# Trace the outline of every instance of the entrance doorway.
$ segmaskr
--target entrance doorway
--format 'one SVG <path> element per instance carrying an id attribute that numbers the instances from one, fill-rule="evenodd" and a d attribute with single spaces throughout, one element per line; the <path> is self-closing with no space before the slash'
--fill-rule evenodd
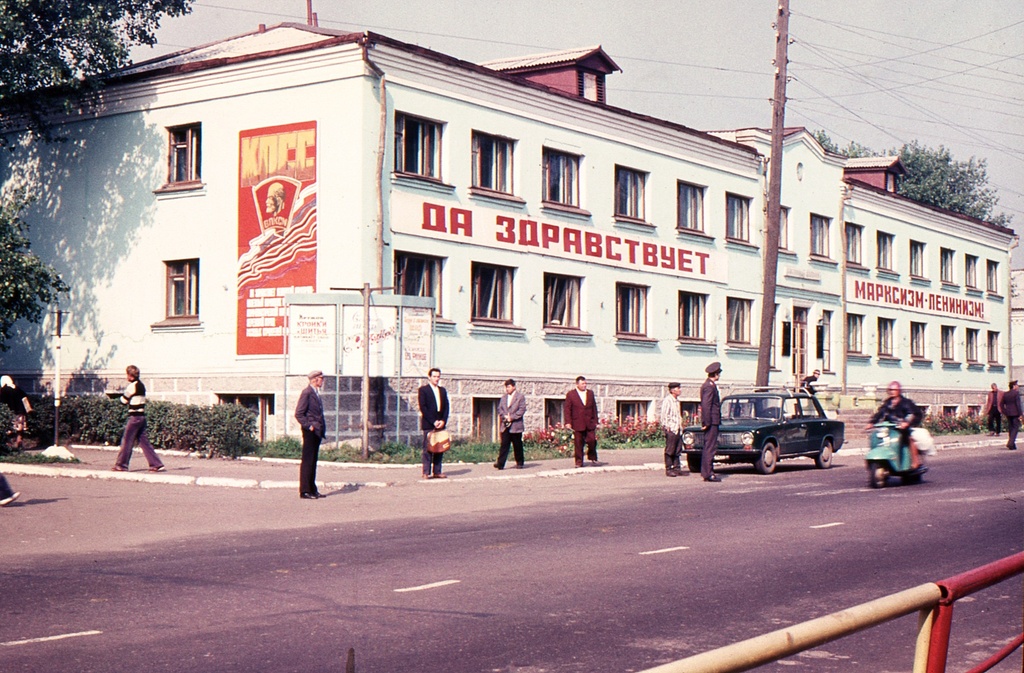
<path id="1" fill-rule="evenodd" d="M 808 310 L 804 308 L 793 307 L 793 346 L 792 367 L 797 386 L 807 374 L 807 326 Z"/>

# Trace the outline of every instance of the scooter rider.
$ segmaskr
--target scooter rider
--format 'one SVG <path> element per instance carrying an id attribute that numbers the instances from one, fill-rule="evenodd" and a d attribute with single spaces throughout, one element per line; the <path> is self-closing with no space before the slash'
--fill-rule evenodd
<path id="1" fill-rule="evenodd" d="M 870 430 L 873 425 L 880 422 L 891 422 L 895 424 L 900 433 L 900 447 L 909 447 L 911 454 L 911 469 L 917 469 L 921 465 L 917 446 L 911 439 L 911 428 L 920 425 L 922 418 L 922 413 L 918 406 L 909 398 L 902 396 L 901 385 L 898 381 L 892 381 L 887 388 L 888 396 L 873 416 L 867 429 Z"/>

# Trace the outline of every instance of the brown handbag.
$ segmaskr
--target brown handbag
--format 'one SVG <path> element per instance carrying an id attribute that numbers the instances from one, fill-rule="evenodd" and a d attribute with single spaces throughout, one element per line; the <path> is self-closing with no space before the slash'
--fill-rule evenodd
<path id="1" fill-rule="evenodd" d="M 430 431 L 427 436 L 428 452 L 437 454 L 446 452 L 450 448 L 451 442 L 450 434 L 446 429 Z"/>

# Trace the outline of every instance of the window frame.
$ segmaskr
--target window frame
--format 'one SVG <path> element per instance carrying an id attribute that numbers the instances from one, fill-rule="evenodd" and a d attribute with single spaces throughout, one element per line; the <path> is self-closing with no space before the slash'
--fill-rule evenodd
<path id="1" fill-rule="evenodd" d="M 445 258 L 408 252 L 403 250 L 396 250 L 394 256 L 393 271 L 395 294 L 410 296 L 429 297 L 435 299 L 435 313 L 438 317 L 443 315 L 442 288 L 443 271 Z M 422 264 L 422 269 L 416 269 L 417 276 L 427 276 L 426 283 L 421 278 L 418 284 L 420 288 L 418 292 L 412 293 L 406 291 L 409 287 L 409 282 L 406 275 L 409 262 L 416 262 Z"/>
<path id="2" fill-rule="evenodd" d="M 999 341 L 1000 333 L 992 330 L 987 330 L 987 336 L 986 343 L 987 361 L 989 365 L 996 365 L 1000 364 L 999 354 Z"/>
<path id="3" fill-rule="evenodd" d="M 969 289 L 980 289 L 978 283 L 978 274 L 977 276 L 979 256 L 965 253 L 964 272 L 965 286 Z"/>
<path id="4" fill-rule="evenodd" d="M 731 193 L 726 193 L 726 239 L 750 243 L 750 218 L 749 214 L 751 199 L 747 197 Z"/>
<path id="5" fill-rule="evenodd" d="M 979 364 L 978 352 L 980 337 L 980 329 L 976 328 L 965 328 L 965 359 L 970 364 Z"/>
<path id="6" fill-rule="evenodd" d="M 940 247 L 940 282 L 950 285 L 956 285 L 954 268 L 955 260 L 955 251 L 944 247 Z"/>
<path id="7" fill-rule="evenodd" d="M 515 268 L 473 261 L 471 265 L 471 322 L 510 325 L 514 324 L 514 290 Z M 480 305 L 484 299 L 491 306 L 484 311 Z M 486 291 L 487 297 L 482 296 Z"/>
<path id="8" fill-rule="evenodd" d="M 516 140 L 472 130 L 472 186 L 475 188 L 514 196 L 514 164 Z M 483 184 L 485 180 L 490 180 L 490 185 Z"/>
<path id="9" fill-rule="evenodd" d="M 895 242 L 895 236 L 881 231 L 876 232 L 876 268 L 882 271 L 895 272 L 893 251 Z"/>
<path id="10" fill-rule="evenodd" d="M 409 114 L 395 111 L 395 173 L 441 182 L 443 123 Z M 415 166 L 409 166 L 413 153 L 415 153 Z M 418 130 L 415 134 L 410 134 L 410 126 Z"/>
<path id="11" fill-rule="evenodd" d="M 941 354 L 942 361 L 951 362 L 955 360 L 956 326 L 948 325 L 942 325 L 940 334 Z"/>
<path id="12" fill-rule="evenodd" d="M 201 184 L 202 164 L 202 153 L 201 149 L 202 131 L 202 123 L 196 122 L 167 128 L 168 138 L 168 163 L 167 186 L 180 186 L 197 185 Z M 177 139 L 176 134 L 185 134 Z"/>
<path id="13" fill-rule="evenodd" d="M 580 174 L 581 156 L 548 147 L 542 147 L 542 202 L 549 204 L 555 204 L 575 208 L 580 208 Z"/>
<path id="14" fill-rule="evenodd" d="M 865 315 L 861 314 L 847 313 L 847 353 L 854 354 L 864 354 L 864 321 Z"/>
<path id="15" fill-rule="evenodd" d="M 998 274 L 999 262 L 992 260 L 986 260 L 986 291 L 991 294 L 995 295 L 999 295 L 999 279 Z"/>
<path id="16" fill-rule="evenodd" d="M 812 213 L 810 216 L 810 254 L 815 257 L 826 259 L 830 259 L 830 232 L 831 218 Z"/>
<path id="17" fill-rule="evenodd" d="M 705 229 L 704 220 L 704 198 L 706 187 L 678 180 L 677 185 L 677 220 L 676 227 L 678 231 L 687 231 L 704 233 Z M 695 226 L 685 226 L 684 222 L 688 222 L 693 218 Z M 685 209 L 684 206 L 684 192 L 688 195 L 685 200 Z"/>
<path id="18" fill-rule="evenodd" d="M 820 318 L 816 327 L 816 336 L 817 340 L 816 349 L 816 358 L 821 364 L 821 371 L 831 371 L 831 327 L 833 312 L 831 311 L 823 310 Z"/>
<path id="19" fill-rule="evenodd" d="M 912 278 L 922 279 L 926 278 L 926 243 L 919 241 L 911 240 L 909 248 L 909 273 Z"/>
<path id="20" fill-rule="evenodd" d="M 630 418 L 642 420 L 647 420 L 650 410 L 651 402 L 648 400 L 616 400 L 616 419 L 620 425 L 626 425 Z M 633 410 L 637 413 L 628 413 Z"/>
<path id="21" fill-rule="evenodd" d="M 921 360 L 927 359 L 927 324 L 922 322 L 910 321 L 910 350 L 911 358 Z"/>
<path id="22" fill-rule="evenodd" d="M 543 311 L 544 329 L 581 330 L 580 313 L 582 282 L 581 277 L 550 273 L 543 273 L 544 290 Z M 563 316 L 568 315 L 570 324 L 560 321 L 553 320 L 554 302 L 558 295 L 565 295 L 564 307 L 561 312 Z M 563 285 L 559 290 L 558 285 Z"/>
<path id="23" fill-rule="evenodd" d="M 845 245 L 845 258 L 847 263 L 859 266 L 863 266 L 863 235 L 864 227 L 850 222 L 845 222 L 845 229 L 846 238 Z"/>
<path id="24" fill-rule="evenodd" d="M 780 206 L 779 235 L 779 247 L 780 251 L 791 252 L 789 245 L 789 218 L 790 208 L 785 206 Z"/>
<path id="25" fill-rule="evenodd" d="M 678 339 L 684 341 L 707 341 L 706 323 L 707 303 L 710 295 L 680 290 L 678 294 Z M 692 331 L 696 333 L 687 333 Z"/>
<path id="26" fill-rule="evenodd" d="M 753 300 L 734 297 L 726 297 L 727 306 L 726 317 L 726 330 L 727 344 L 752 345 L 751 329 L 753 308 Z"/>
<path id="27" fill-rule="evenodd" d="M 647 298 L 649 287 L 637 284 L 616 282 L 615 286 L 616 292 L 616 337 L 647 337 Z"/>
<path id="28" fill-rule="evenodd" d="M 895 319 L 878 316 L 877 321 L 877 355 L 881 358 L 895 358 L 894 344 L 895 340 Z"/>
<path id="29" fill-rule="evenodd" d="M 188 323 L 198 323 L 200 314 L 199 276 L 200 268 L 200 262 L 199 258 L 184 259 L 164 261 L 165 267 L 165 322 Z M 176 308 L 181 300 L 185 309 L 180 311 Z M 176 265 L 180 266 L 180 270 L 176 270 Z"/>
<path id="30" fill-rule="evenodd" d="M 614 214 L 616 218 L 622 218 L 642 222 L 646 221 L 645 216 L 646 182 L 648 173 L 621 165 L 615 165 L 614 206 Z"/>

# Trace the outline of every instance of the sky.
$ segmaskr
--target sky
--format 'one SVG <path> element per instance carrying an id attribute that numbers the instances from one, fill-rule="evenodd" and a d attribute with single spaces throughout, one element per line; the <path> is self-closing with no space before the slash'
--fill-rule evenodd
<path id="1" fill-rule="evenodd" d="M 1024 4 L 1017 0 L 898 2 L 891 0 L 791 0 L 787 125 L 823 130 L 841 147 L 852 141 L 876 150 L 888 150 L 916 140 L 927 147 L 946 146 L 957 160 L 985 160 L 990 184 L 1000 198 L 995 211 L 1013 216 L 1013 228 L 1024 238 Z M 607 78 L 608 104 L 708 131 L 770 125 L 776 3 L 769 0 L 645 0 L 375 0 L 368 2 L 312 0 L 321 27 L 355 32 L 368 30 L 474 62 L 599 44 L 623 70 Z M 163 21 L 156 48 L 137 48 L 132 54 L 135 62 L 256 30 L 260 23 L 306 22 L 307 0 L 197 0 L 189 16 Z M 1011 267 L 1024 269 L 1024 245 L 1016 246 Z"/>

